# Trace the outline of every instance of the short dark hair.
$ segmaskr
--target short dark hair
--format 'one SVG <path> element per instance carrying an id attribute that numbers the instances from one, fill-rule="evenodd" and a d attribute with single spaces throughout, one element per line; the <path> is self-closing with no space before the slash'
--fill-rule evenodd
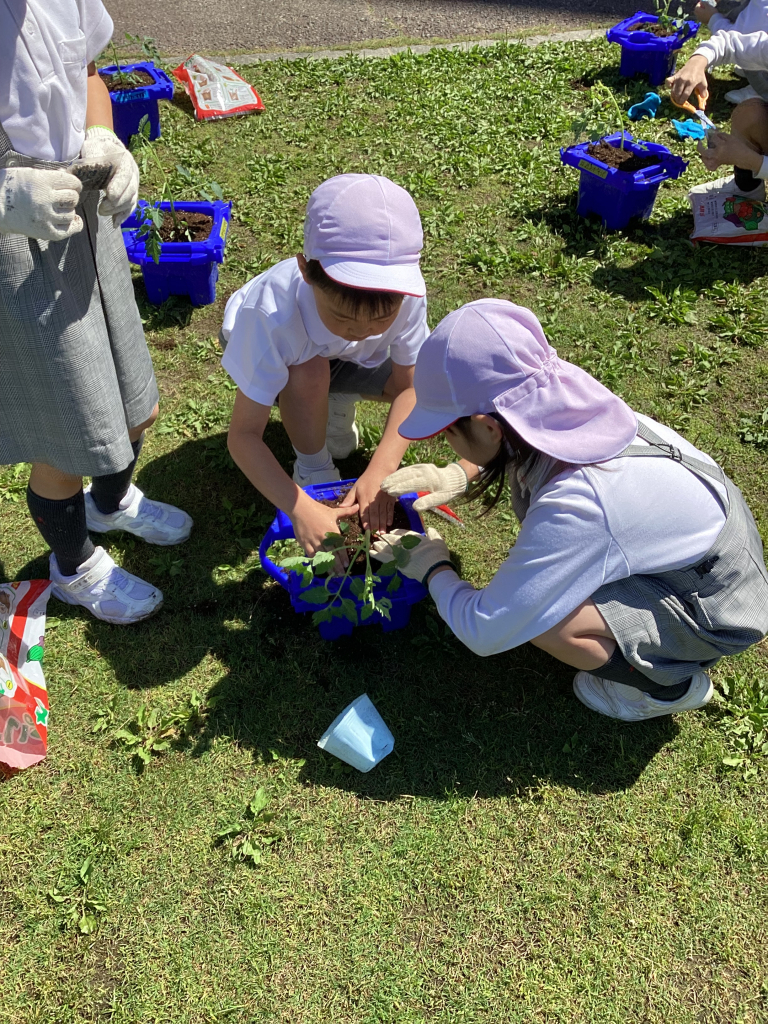
<path id="1" fill-rule="evenodd" d="M 485 515 L 497 505 L 501 498 L 509 471 L 524 466 L 532 467 L 535 461 L 542 453 L 522 438 L 496 411 L 487 414 L 499 423 L 502 433 L 502 439 L 496 455 L 482 467 L 479 477 L 469 485 L 466 500 L 471 501 L 487 495 L 486 507 L 480 515 Z M 459 418 L 454 424 L 466 439 L 471 439 L 471 415 Z M 557 462 L 549 475 L 550 480 L 570 464 L 565 462 Z M 495 486 L 495 492 L 490 493 Z"/>
<path id="2" fill-rule="evenodd" d="M 403 297 L 403 293 L 380 290 L 372 290 L 348 286 L 335 281 L 327 274 L 317 259 L 308 259 L 306 266 L 306 274 L 308 281 L 330 295 L 336 297 L 351 314 L 356 316 L 360 313 L 375 317 L 389 315 L 396 309 Z"/>

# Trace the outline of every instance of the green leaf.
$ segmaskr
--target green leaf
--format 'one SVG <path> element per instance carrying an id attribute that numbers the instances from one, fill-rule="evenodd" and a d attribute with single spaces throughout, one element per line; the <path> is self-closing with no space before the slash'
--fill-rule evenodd
<path id="1" fill-rule="evenodd" d="M 301 600 L 311 604 L 326 604 L 332 599 L 332 595 L 322 586 L 318 586 L 303 592 L 300 595 Z"/>
<path id="2" fill-rule="evenodd" d="M 743 764 L 745 759 L 742 757 L 735 757 L 731 756 L 729 757 L 725 757 L 722 759 L 722 763 L 727 766 L 732 767 L 738 767 Z"/>
<path id="3" fill-rule="evenodd" d="M 114 739 L 122 741 L 126 745 L 131 746 L 140 742 L 140 737 L 130 731 L 121 729 L 114 733 Z"/>
<path id="4" fill-rule="evenodd" d="M 293 556 L 281 560 L 278 564 L 282 567 L 289 568 L 297 568 L 299 567 L 304 568 L 309 564 L 309 560 L 305 557 Z"/>
<path id="5" fill-rule="evenodd" d="M 350 582 L 350 589 L 353 595 L 358 598 L 361 598 L 366 588 L 366 583 L 364 579 L 360 577 L 353 577 Z"/>
<path id="6" fill-rule="evenodd" d="M 363 622 L 368 620 L 374 613 L 375 608 L 369 605 L 366 605 L 361 608 L 360 613 L 360 618 Z"/>
<path id="7" fill-rule="evenodd" d="M 358 623 L 358 617 L 357 608 L 355 602 L 350 599 L 341 599 L 341 610 L 344 617 L 355 625 Z"/>
<path id="8" fill-rule="evenodd" d="M 398 567 L 396 561 L 388 561 L 381 564 L 377 572 L 380 577 L 385 577 L 392 576 L 397 573 Z"/>
<path id="9" fill-rule="evenodd" d="M 401 587 L 402 583 L 402 577 L 399 575 L 394 575 L 391 580 L 387 587 L 387 593 L 394 593 Z"/>
<path id="10" fill-rule="evenodd" d="M 88 856 L 79 868 L 79 876 L 84 884 L 88 883 L 91 874 L 93 870 L 93 861 L 91 856 Z"/>
<path id="11" fill-rule="evenodd" d="M 94 916 L 87 913 L 83 913 L 78 922 L 79 931 L 83 934 L 88 935 L 93 933 L 97 927 L 97 922 Z"/>
<path id="12" fill-rule="evenodd" d="M 318 625 L 324 622 L 330 622 L 333 617 L 332 608 L 329 607 L 313 613 L 312 618 L 313 625 Z"/>
<path id="13" fill-rule="evenodd" d="M 144 764 L 151 762 L 151 752 L 144 747 L 145 746 L 141 746 L 136 749 L 136 754 Z"/>
<path id="14" fill-rule="evenodd" d="M 253 799 L 248 805 L 248 811 L 255 817 L 259 815 L 269 803 L 269 797 L 266 791 L 263 787 L 260 787 Z"/>
<path id="15" fill-rule="evenodd" d="M 329 569 L 335 564 L 336 558 L 335 553 L 322 550 L 315 554 L 312 560 L 313 567 L 317 569 Z"/>
<path id="16" fill-rule="evenodd" d="M 414 548 L 424 539 L 418 535 L 409 534 L 402 537 L 400 543 L 407 551 Z"/>

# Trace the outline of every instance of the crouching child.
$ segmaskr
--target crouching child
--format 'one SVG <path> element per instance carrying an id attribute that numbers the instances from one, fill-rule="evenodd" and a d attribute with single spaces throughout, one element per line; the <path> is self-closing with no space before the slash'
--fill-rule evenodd
<path id="1" fill-rule="evenodd" d="M 228 439 L 231 456 L 256 489 L 290 517 L 297 540 L 309 556 L 318 551 L 328 532 L 338 532 L 338 519 L 359 512 L 363 526 L 377 533 L 392 524 L 395 499 L 381 489 L 381 480 L 398 467 L 408 443 L 397 430 L 414 406 L 413 371 L 418 352 L 427 335 L 426 287 L 418 265 L 423 239 L 419 213 L 409 193 L 385 177 L 363 174 L 344 174 L 325 181 L 309 198 L 304 231 L 304 253 L 281 262 L 244 285 L 227 303 L 221 337 L 225 349 L 222 365 L 238 386 Z M 338 509 L 331 509 L 310 498 L 302 487 L 341 479 L 333 460 L 348 457 L 359 443 L 354 404 L 360 399 L 389 402 L 391 406 L 382 438 L 367 468 Z M 262 439 L 274 401 L 278 400 L 282 422 L 296 454 L 291 479 Z"/>

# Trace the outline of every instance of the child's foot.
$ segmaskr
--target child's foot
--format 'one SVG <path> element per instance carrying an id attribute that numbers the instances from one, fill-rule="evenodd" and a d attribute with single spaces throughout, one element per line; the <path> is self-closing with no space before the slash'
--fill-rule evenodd
<path id="1" fill-rule="evenodd" d="M 574 677 L 573 688 L 578 699 L 589 708 L 608 717 L 625 721 L 640 721 L 702 707 L 711 700 L 713 693 L 711 680 L 705 672 L 699 672 L 692 676 L 687 692 L 677 700 L 667 701 L 655 699 L 635 687 L 602 679 L 582 670 Z"/>
<path id="2" fill-rule="evenodd" d="M 105 515 L 99 511 L 90 493 L 90 484 L 85 490 L 86 521 L 89 530 L 100 533 L 122 530 L 140 537 L 149 543 L 162 546 L 176 545 L 183 542 L 189 537 L 193 522 L 187 513 L 169 504 L 148 499 L 136 485 L 132 484 L 117 512 Z"/>
<path id="3" fill-rule="evenodd" d="M 732 104 L 737 105 L 747 100 L 760 97 L 756 90 L 750 84 L 740 89 L 729 91 L 725 93 L 725 99 Z"/>
<path id="4" fill-rule="evenodd" d="M 331 455 L 335 458 L 346 458 L 359 446 L 359 431 L 355 421 L 356 413 L 356 401 L 360 396 L 337 393 L 330 393 L 328 397 L 328 418 L 326 430 L 326 445 Z"/>
<path id="5" fill-rule="evenodd" d="M 118 566 L 103 548 L 97 547 L 91 557 L 79 566 L 76 576 L 61 576 L 54 553 L 50 557 L 50 578 L 53 583 L 52 593 L 54 597 L 70 605 L 79 605 L 88 609 L 97 619 L 116 624 L 129 624 L 144 620 L 154 614 L 163 604 L 163 596 L 161 591 Z"/>
<path id="6" fill-rule="evenodd" d="M 325 469 L 304 474 L 300 471 L 297 460 L 294 464 L 293 474 L 292 479 L 302 488 L 312 485 L 339 481 L 341 478 L 338 469 L 331 463 L 330 467 Z"/>

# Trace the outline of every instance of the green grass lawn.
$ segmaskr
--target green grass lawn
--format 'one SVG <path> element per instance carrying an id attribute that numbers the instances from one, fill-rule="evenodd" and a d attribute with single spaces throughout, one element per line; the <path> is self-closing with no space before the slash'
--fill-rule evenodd
<path id="1" fill-rule="evenodd" d="M 360 60 L 264 64 L 244 70 L 268 104 L 264 116 L 197 125 L 186 97 L 163 109 L 163 139 L 156 149 L 183 196 L 216 179 L 236 206 L 216 306 L 193 310 L 182 300 L 151 308 L 135 284 L 163 398 L 160 420 L 144 447 L 137 481 L 151 496 L 180 504 L 196 519 L 192 539 L 179 549 L 157 549 L 114 534 L 107 543 L 116 560 L 165 589 L 165 607 L 155 619 L 131 628 L 109 626 L 51 600 L 45 666 L 52 706 L 48 759 L 0 786 L 2 1024 L 213 1022 L 516 1024 L 748 1024 L 768 1020 L 766 771 L 761 757 L 768 711 L 765 650 L 757 648 L 714 672 L 722 698 L 704 711 L 636 726 L 600 718 L 575 701 L 568 669 L 529 646 L 481 661 L 446 633 L 429 601 L 415 608 L 409 628 L 389 636 L 370 626 L 329 645 L 260 570 L 255 548 L 273 512 L 228 459 L 224 437 L 233 395 L 214 344 L 226 297 L 251 275 L 300 250 L 303 207 L 314 186 L 343 170 L 385 173 L 411 190 L 424 218 L 431 323 L 464 301 L 491 294 L 532 306 L 561 355 L 581 364 L 638 409 L 674 426 L 719 459 L 745 492 L 763 531 L 768 530 L 766 253 L 689 245 L 688 187 L 707 176 L 691 145 L 670 134 L 668 102 L 637 134 L 692 157 L 686 177 L 662 189 L 650 224 L 610 236 L 575 215 L 576 174 L 558 163 L 576 117 L 610 127 L 590 88 L 599 79 L 614 87 L 623 106 L 644 96 L 647 84 L 618 78 L 618 50 L 599 42 Z M 397 737 L 394 752 L 369 775 L 361 775 L 315 747 L 333 716 L 366 690 Z M 47 553 L 25 510 L 23 466 L 0 473 L 4 579 L 47 576 Z M 510 508 L 503 504 L 473 530 L 443 529 L 469 580 L 481 586 L 491 578 L 515 535 Z M 142 716 L 146 736 L 168 731 L 172 742 L 141 771 L 115 734 Z M 712 110 L 721 124 L 730 114 L 722 94 L 734 81 L 719 71 Z M 292 451 L 277 419 L 268 437 L 286 468 Z M 369 442 L 381 427 L 381 409 L 360 409 Z M 420 459 L 447 456 L 438 440 L 416 446 Z M 362 450 L 340 467 L 352 476 L 365 464 Z M 158 179 L 150 167 L 142 187 L 149 198 Z"/>

